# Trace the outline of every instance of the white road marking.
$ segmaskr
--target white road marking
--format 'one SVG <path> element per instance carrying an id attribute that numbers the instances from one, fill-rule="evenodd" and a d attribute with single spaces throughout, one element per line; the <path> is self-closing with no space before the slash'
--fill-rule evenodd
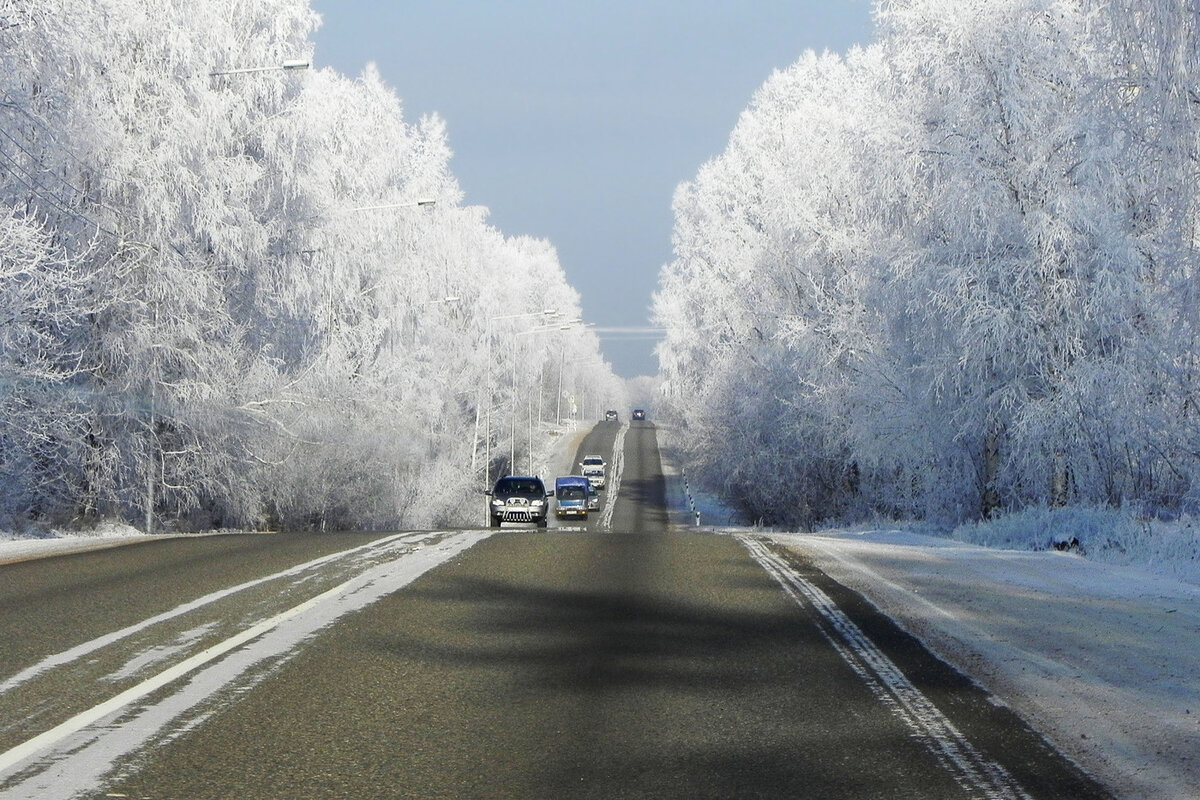
<path id="1" fill-rule="evenodd" d="M 611 530 L 612 521 L 623 472 L 624 458 L 624 440 L 629 425 L 623 424 L 615 438 L 611 463 L 612 469 L 607 477 L 604 506 L 601 516 L 600 526 L 602 530 Z"/>
<path id="2" fill-rule="evenodd" d="M 0 791 L 0 798 L 55 799 L 92 791 L 118 759 L 148 742 L 166 726 L 265 660 L 284 657 L 306 639 L 342 615 L 361 608 L 401 588 L 431 568 L 455 556 L 491 535 L 491 531 L 463 531 L 451 534 L 434 546 L 371 567 L 357 576 L 309 600 L 259 623 L 29 740 L 0 754 L 0 784 L 17 779 Z M 172 695 L 132 711 L 128 707 L 179 679 L 212 664 Z M 224 662 L 212 663 L 244 646 L 244 650 Z"/>
<path id="3" fill-rule="evenodd" d="M 51 669 L 71 663 L 105 647 L 153 626 L 216 602 L 250 588 L 279 579 L 300 574 L 331 562 L 389 545 L 399 540 L 417 541 L 430 535 L 406 533 L 385 538 L 352 549 L 328 555 L 296 566 L 283 571 L 209 594 L 142 621 L 76 646 L 68 650 L 50 656 L 0 683 L 0 694 L 11 690 Z"/>
<path id="4" fill-rule="evenodd" d="M 879 700 L 887 706 L 933 754 L 963 788 L 987 800 L 1030 800 L 1029 796 L 1003 766 L 983 756 L 938 708 L 914 686 L 902 672 L 823 591 L 800 575 L 761 541 L 747 536 L 737 536 L 758 563 L 780 583 L 786 593 L 802 606 L 807 601 L 826 623 L 819 626 L 822 634 Z"/>

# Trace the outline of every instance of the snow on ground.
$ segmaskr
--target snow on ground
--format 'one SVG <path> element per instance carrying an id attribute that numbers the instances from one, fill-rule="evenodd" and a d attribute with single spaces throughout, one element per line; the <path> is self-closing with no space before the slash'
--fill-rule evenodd
<path id="1" fill-rule="evenodd" d="M 0 564 L 9 563 L 61 553 L 112 547 L 144 539 L 146 535 L 124 523 L 111 522 L 102 524 L 93 530 L 81 531 L 49 531 L 37 536 L 21 535 L 0 531 Z"/>
<path id="2" fill-rule="evenodd" d="M 897 530 L 869 531 L 827 531 L 816 534 L 768 534 L 770 538 L 812 558 L 831 577 L 857 591 L 1020 714 L 1062 751 L 1125 798 L 1200 798 L 1200 586 L 1131 566 L 1097 562 L 1069 552 L 1004 550 Z"/>
<path id="3" fill-rule="evenodd" d="M 534 453 L 534 473 L 541 476 L 550 483 L 558 476 L 578 474 L 578 465 L 574 463 L 576 451 L 586 435 L 591 431 L 591 425 L 578 423 L 574 420 L 564 420 L 564 424 L 558 428 L 552 427 L 546 430 L 547 435 L 542 438 Z"/>

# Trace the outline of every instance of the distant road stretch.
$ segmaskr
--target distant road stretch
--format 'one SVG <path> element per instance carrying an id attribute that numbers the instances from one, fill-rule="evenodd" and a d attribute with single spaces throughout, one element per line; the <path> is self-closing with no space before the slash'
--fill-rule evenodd
<path id="1" fill-rule="evenodd" d="M 610 460 L 610 484 L 601 514 L 559 527 L 310 536 L 235 536 L 162 541 L 0 567 L 0 798 L 265 798 L 1108 798 L 1106 792 L 1049 749 L 1041 737 L 855 595 L 753 533 L 722 535 L 669 529 L 655 427 L 640 423 L 597 425 L 579 448 Z"/>

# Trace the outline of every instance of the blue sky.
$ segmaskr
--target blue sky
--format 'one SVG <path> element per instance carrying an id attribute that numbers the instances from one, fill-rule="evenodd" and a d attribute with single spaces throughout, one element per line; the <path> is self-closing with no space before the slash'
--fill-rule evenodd
<path id="1" fill-rule="evenodd" d="M 580 291 L 585 318 L 601 331 L 605 355 L 625 377 L 657 372 L 653 337 L 609 329 L 645 328 L 660 267 L 671 259 L 672 195 L 676 186 L 723 149 L 740 112 L 773 70 L 793 63 L 806 49 L 840 51 L 872 41 L 872 4 L 866 0 L 605 0 L 557 0 L 398 2 L 390 0 L 312 0 L 325 22 L 316 35 L 315 63 L 355 76 L 372 60 L 402 100 L 409 120 L 434 111 L 446 120 L 454 156 L 450 166 L 471 205 L 487 206 L 492 224 L 508 235 L 532 235 L 553 242 L 570 283 Z"/>

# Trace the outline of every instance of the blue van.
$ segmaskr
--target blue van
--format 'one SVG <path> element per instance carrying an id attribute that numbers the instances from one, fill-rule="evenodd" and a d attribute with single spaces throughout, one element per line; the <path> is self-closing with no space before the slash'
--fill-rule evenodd
<path id="1" fill-rule="evenodd" d="M 556 516 L 560 519 L 570 516 L 586 519 L 588 514 L 590 496 L 593 492 L 587 478 L 580 476 L 564 476 L 556 478 L 555 485 Z"/>

